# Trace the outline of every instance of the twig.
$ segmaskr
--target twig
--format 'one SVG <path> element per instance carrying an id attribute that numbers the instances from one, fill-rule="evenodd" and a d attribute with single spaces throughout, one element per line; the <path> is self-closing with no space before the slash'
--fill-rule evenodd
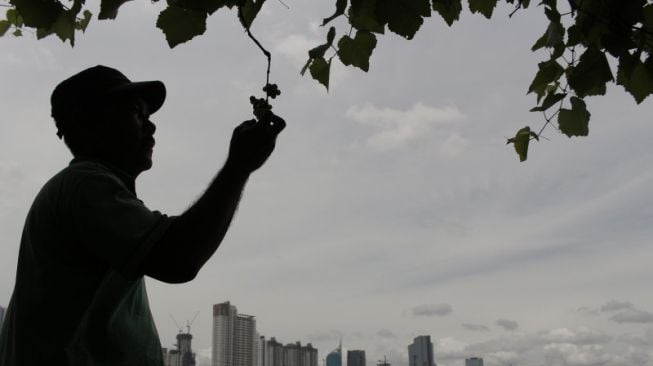
<path id="1" fill-rule="evenodd" d="M 271 53 L 265 49 L 257 39 L 253 35 L 250 30 L 250 24 L 247 23 L 242 12 L 242 7 L 238 6 L 238 16 L 244 27 L 248 35 L 255 43 L 264 54 L 267 59 L 267 65 L 266 82 L 265 86 L 269 84 L 270 73 L 271 63 Z M 268 101 L 269 96 L 266 96 L 266 101 Z"/>

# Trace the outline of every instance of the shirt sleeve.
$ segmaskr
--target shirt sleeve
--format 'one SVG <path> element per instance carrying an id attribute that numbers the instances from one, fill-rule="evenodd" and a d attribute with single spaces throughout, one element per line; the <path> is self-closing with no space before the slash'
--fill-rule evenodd
<path id="1" fill-rule="evenodd" d="M 135 276 L 142 263 L 152 248 L 160 239 L 170 225 L 171 219 L 167 216 L 157 211 L 150 211 L 116 176 L 107 173 L 90 175 L 81 181 L 76 191 L 73 208 L 73 213 L 78 242 L 86 250 L 127 277 Z"/>

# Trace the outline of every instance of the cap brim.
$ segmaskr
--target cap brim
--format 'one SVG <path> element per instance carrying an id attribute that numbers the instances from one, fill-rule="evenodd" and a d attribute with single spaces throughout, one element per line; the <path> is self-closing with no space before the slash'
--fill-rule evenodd
<path id="1" fill-rule="evenodd" d="M 132 82 L 128 84 L 117 87 L 111 90 L 108 94 L 115 95 L 130 94 L 140 98 L 147 104 L 149 114 L 153 114 L 160 109 L 164 102 L 166 97 L 166 92 L 165 85 L 160 81 L 144 81 L 140 82 Z"/>

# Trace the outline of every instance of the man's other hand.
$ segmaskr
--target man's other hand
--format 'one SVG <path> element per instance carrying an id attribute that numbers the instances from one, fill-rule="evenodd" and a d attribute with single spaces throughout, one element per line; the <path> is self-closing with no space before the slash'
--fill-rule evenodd
<path id="1" fill-rule="evenodd" d="M 268 158 L 274 149 L 277 135 L 285 128 L 286 124 L 283 119 L 269 112 L 258 121 L 254 120 L 249 120 L 244 122 L 234 129 L 230 145 L 226 166 L 233 170 L 247 175 L 261 167 Z"/>

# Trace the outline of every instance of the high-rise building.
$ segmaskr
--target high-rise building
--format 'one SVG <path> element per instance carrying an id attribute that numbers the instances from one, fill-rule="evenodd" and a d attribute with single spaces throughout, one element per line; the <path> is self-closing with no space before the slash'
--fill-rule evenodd
<path id="1" fill-rule="evenodd" d="M 409 366 L 435 366 L 433 351 L 433 345 L 429 335 L 414 337 L 414 342 L 408 346 Z"/>
<path id="2" fill-rule="evenodd" d="M 293 344 L 287 344 L 284 348 L 284 361 L 283 366 L 318 366 L 318 354 L 317 349 L 313 348 L 312 344 L 308 343 L 306 346 L 302 346 L 300 342 L 297 342 Z"/>
<path id="3" fill-rule="evenodd" d="M 347 366 L 366 366 L 366 362 L 365 351 L 363 350 L 348 350 L 347 355 Z"/>
<path id="4" fill-rule="evenodd" d="M 465 360 L 465 366 L 483 366 L 483 359 L 478 357 L 473 357 Z"/>
<path id="5" fill-rule="evenodd" d="M 309 343 L 304 346 L 299 342 L 288 344 L 284 346 L 273 337 L 267 341 L 261 336 L 258 343 L 258 362 L 257 366 L 318 366 L 318 351 Z"/>
<path id="6" fill-rule="evenodd" d="M 256 366 L 265 366 L 270 362 L 267 362 L 267 341 L 266 341 L 264 336 L 257 336 L 256 352 L 257 356 L 257 361 Z"/>
<path id="7" fill-rule="evenodd" d="M 342 343 L 341 341 L 338 347 L 338 348 L 328 354 L 326 358 L 326 366 L 342 366 Z"/>
<path id="8" fill-rule="evenodd" d="M 266 347 L 265 364 L 262 366 L 284 366 L 284 353 L 285 349 L 282 343 L 277 341 L 273 336 L 270 340 L 266 341 Z"/>
<path id="9" fill-rule="evenodd" d="M 242 314 L 238 314 L 236 307 L 228 302 L 213 305 L 213 330 L 212 353 L 212 366 L 257 366 L 257 357 L 258 336 L 256 330 L 256 321 L 254 316 Z"/>
<path id="10" fill-rule="evenodd" d="M 190 333 L 190 326 L 188 326 L 188 333 L 179 332 L 176 337 L 177 340 L 176 349 L 168 351 L 166 348 L 163 348 L 163 354 L 164 366 L 196 366 L 195 355 L 192 351 L 192 336 Z"/>

